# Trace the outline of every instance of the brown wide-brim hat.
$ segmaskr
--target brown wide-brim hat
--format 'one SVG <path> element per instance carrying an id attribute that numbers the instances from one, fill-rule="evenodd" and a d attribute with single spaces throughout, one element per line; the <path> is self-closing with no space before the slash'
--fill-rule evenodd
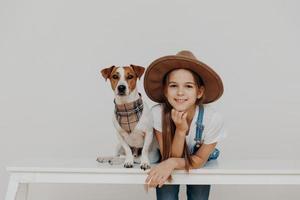
<path id="1" fill-rule="evenodd" d="M 205 97 L 202 103 L 210 103 L 216 100 L 222 96 L 223 92 L 223 84 L 221 79 L 219 75 L 210 67 L 204 63 L 196 59 L 196 57 L 189 51 L 181 51 L 175 55 L 165 56 L 157 59 L 150 64 L 145 73 L 144 78 L 144 85 L 145 91 L 149 98 L 155 102 L 161 103 L 164 102 L 163 85 L 163 80 L 165 75 L 172 70 L 180 68 L 191 70 L 200 76 L 203 81 L 205 89 Z"/>

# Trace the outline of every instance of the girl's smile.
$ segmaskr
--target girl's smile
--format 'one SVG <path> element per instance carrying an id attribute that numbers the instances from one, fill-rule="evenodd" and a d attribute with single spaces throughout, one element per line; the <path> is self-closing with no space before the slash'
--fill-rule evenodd
<path id="1" fill-rule="evenodd" d="M 176 99 L 174 100 L 178 103 L 183 103 L 188 100 L 186 99 Z"/>

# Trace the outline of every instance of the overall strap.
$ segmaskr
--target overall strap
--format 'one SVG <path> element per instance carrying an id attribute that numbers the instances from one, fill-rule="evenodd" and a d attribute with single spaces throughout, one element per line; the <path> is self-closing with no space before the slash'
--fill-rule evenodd
<path id="1" fill-rule="evenodd" d="M 202 139 L 202 135 L 204 128 L 203 121 L 204 109 L 202 104 L 201 106 L 200 104 L 199 109 L 196 125 L 196 135 L 194 140 L 196 141 L 196 147 L 198 148 L 200 147 L 201 137 Z"/>

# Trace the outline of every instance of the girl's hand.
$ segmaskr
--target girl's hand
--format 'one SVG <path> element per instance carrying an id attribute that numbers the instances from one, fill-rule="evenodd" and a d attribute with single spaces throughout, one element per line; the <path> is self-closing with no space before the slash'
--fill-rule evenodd
<path id="1" fill-rule="evenodd" d="M 169 159 L 163 161 L 157 165 L 151 168 L 151 169 L 148 173 L 147 172 L 148 176 L 145 181 L 145 182 L 148 186 L 146 187 L 162 187 L 163 184 L 167 181 L 175 167 L 174 163 Z"/>
<path id="2" fill-rule="evenodd" d="M 187 133 L 189 126 L 188 128 L 187 117 L 187 112 L 182 111 L 178 111 L 174 109 L 172 109 L 171 112 L 171 117 L 175 124 L 176 128 L 176 130 L 180 132 L 180 133 L 184 133 L 184 135 L 186 135 L 186 131 Z"/>

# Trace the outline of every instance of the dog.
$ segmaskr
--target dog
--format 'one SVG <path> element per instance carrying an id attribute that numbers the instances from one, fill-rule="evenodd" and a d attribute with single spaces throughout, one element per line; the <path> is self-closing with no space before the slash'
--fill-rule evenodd
<path id="1" fill-rule="evenodd" d="M 111 164 L 120 164 L 122 161 L 125 168 L 132 168 L 135 163 L 140 163 L 140 168 L 145 170 L 150 168 L 149 152 L 152 158 L 152 162 L 156 162 L 153 160 L 157 160 L 155 155 L 158 144 L 153 135 L 152 120 L 152 116 L 149 108 L 138 92 L 137 87 L 137 81 L 141 78 L 146 68 L 135 65 L 121 67 L 111 66 L 100 71 L 105 80 L 110 79 L 111 87 L 115 95 L 114 103 L 115 105 L 115 112 L 113 118 L 113 123 L 117 131 L 117 136 L 120 142 L 115 152 L 115 157 L 98 157 L 97 162 L 108 162 Z M 125 160 L 120 157 L 121 155 L 125 155 Z"/>

